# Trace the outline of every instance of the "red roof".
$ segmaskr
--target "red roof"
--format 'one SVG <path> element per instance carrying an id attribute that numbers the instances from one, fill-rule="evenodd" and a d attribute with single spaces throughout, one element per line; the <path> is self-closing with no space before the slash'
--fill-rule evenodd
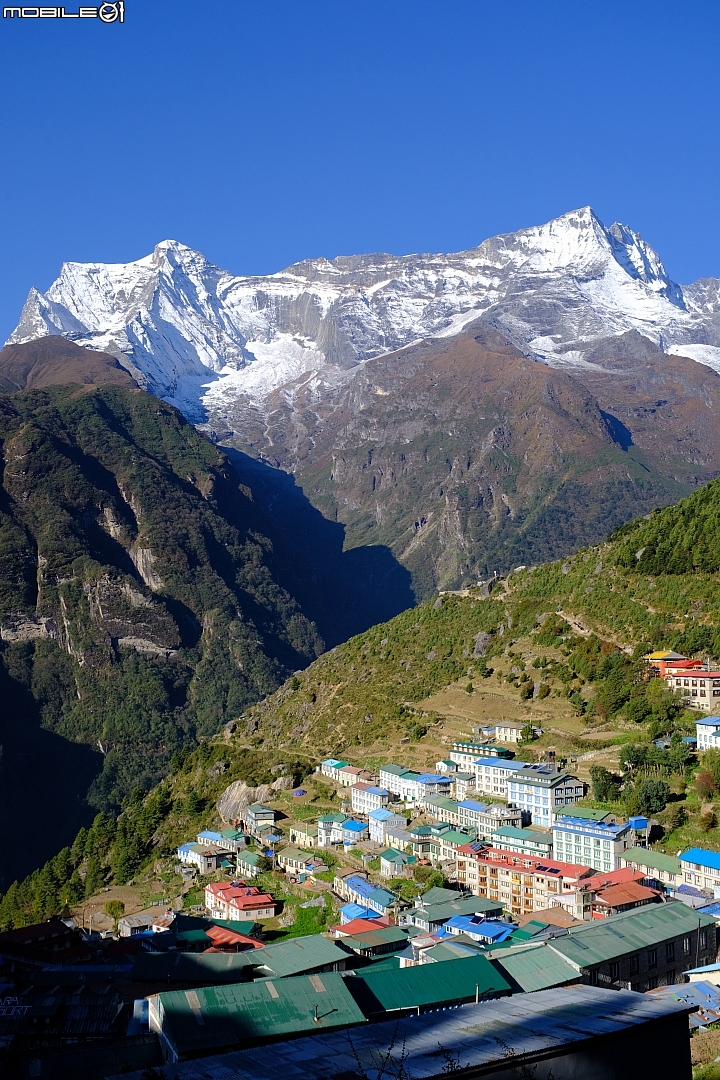
<path id="1" fill-rule="evenodd" d="M 230 883 L 210 883 L 205 887 L 207 892 L 227 903 L 232 907 L 240 911 L 252 910 L 260 908 L 275 907 L 275 902 L 270 894 L 262 894 L 257 887 L 243 885 L 234 885 Z"/>
<path id="2" fill-rule="evenodd" d="M 571 864 L 534 856 L 528 856 L 490 847 L 483 848 L 480 852 L 473 851 L 473 842 L 459 847 L 457 852 L 474 856 L 478 862 L 494 866 L 505 866 L 516 869 L 522 872 L 538 874 L 548 873 L 548 877 L 578 879 L 594 874 L 592 868 L 579 864 Z"/>
<path id="3" fill-rule="evenodd" d="M 356 918 L 344 924 L 331 927 L 329 929 L 337 935 L 347 935 L 351 936 L 372 930 L 377 930 L 391 925 L 390 919 L 386 917 L 381 918 L 369 920 L 370 919 Z"/>
<path id="4" fill-rule="evenodd" d="M 262 947 L 262 943 L 248 936 L 223 927 L 215 926 L 211 926 L 205 930 L 206 935 L 213 941 L 213 947 L 217 948 L 224 945 L 234 946 L 245 944 L 253 948 L 258 948 Z"/>
<path id="5" fill-rule="evenodd" d="M 585 888 L 596 890 L 607 888 L 613 886 L 635 882 L 641 882 L 646 875 L 631 867 L 625 867 L 611 872 L 594 874 L 593 877 L 583 883 Z"/>
<path id="6" fill-rule="evenodd" d="M 628 904 L 649 902 L 655 900 L 659 895 L 657 891 L 641 885 L 636 882 L 628 882 L 606 888 L 600 891 L 594 899 L 594 902 L 613 907 L 620 907 Z"/>
<path id="7" fill-rule="evenodd" d="M 275 907 L 275 902 L 272 896 L 265 894 L 258 894 L 250 896 L 245 895 L 230 897 L 228 901 L 230 906 L 241 911 L 254 910 L 262 908 Z"/>

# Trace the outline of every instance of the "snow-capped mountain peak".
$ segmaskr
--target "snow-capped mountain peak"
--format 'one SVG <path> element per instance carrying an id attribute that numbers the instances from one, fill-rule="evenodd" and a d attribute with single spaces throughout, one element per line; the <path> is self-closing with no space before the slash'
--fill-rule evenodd
<path id="1" fill-rule="evenodd" d="M 116 356 L 144 386 L 180 406 L 194 421 L 238 398 L 262 413 L 275 392 L 291 395 L 310 380 L 320 395 L 368 359 L 420 339 L 455 334 L 475 319 L 488 318 L 527 354 L 553 366 L 583 365 L 585 352 L 596 340 L 633 329 L 665 347 L 702 348 L 703 361 L 719 367 L 719 340 L 708 312 L 718 310 L 720 290 L 712 281 L 689 287 L 687 304 L 683 289 L 671 280 L 656 252 L 625 224 L 604 225 L 588 206 L 538 226 L 492 238 L 463 253 L 394 256 L 382 253 L 308 260 L 266 277 L 236 277 L 210 263 L 202 254 L 173 239 L 160 242 L 150 255 L 126 264 L 66 263 L 46 294 L 31 290 L 10 344 L 57 333 Z"/>

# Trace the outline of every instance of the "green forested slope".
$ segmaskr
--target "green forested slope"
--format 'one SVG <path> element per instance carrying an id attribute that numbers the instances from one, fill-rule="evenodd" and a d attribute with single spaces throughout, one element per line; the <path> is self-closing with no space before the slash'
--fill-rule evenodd
<path id="1" fill-rule="evenodd" d="M 150 788 L 166 768 L 173 753 L 199 736 L 207 736 L 316 656 L 322 647 L 316 631 L 276 579 L 272 547 L 259 529 L 251 492 L 241 488 L 229 460 L 169 406 L 142 392 L 109 385 L 102 388 L 53 387 L 0 396 L 0 440 L 4 465 L 0 490 L 0 746 L 0 813 L 5 824 L 35 824 L 40 846 L 28 858 L 50 854 L 75 834 L 83 814 L 118 808 L 134 788 Z M 8 865 L 0 874 L 7 884 Z"/>

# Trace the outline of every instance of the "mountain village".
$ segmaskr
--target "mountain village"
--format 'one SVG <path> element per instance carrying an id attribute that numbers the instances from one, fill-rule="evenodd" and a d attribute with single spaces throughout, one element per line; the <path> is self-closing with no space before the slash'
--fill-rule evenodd
<path id="1" fill-rule="evenodd" d="M 0 1040 L 35 1025 L 39 1001 L 46 1002 L 46 1037 L 77 1037 L 85 1052 L 122 1040 L 138 1070 L 123 1073 L 141 1080 L 162 1066 L 171 1077 L 212 1076 L 258 1052 L 279 1071 L 288 1054 L 302 1077 L 318 1075 L 297 1065 L 323 1053 L 340 1057 L 369 1033 L 376 1046 L 393 1045 L 393 1032 L 441 1034 L 451 1055 L 462 1046 L 462 1021 L 473 1009 L 509 1031 L 518 1007 L 529 1010 L 537 1037 L 550 1055 L 573 1054 L 577 1037 L 592 1048 L 603 1031 L 595 1016 L 611 1017 L 618 1052 L 667 1057 L 671 1076 L 679 1026 L 705 1032 L 720 1019 L 720 853 L 695 847 L 673 858 L 650 846 L 654 822 L 645 815 L 625 819 L 586 805 L 587 785 L 553 760 L 529 762 L 515 758 L 526 732 L 520 723 L 504 722 L 478 729 L 473 740 L 456 740 L 432 771 L 417 772 L 390 761 L 373 770 L 335 757 L 319 761 L 311 778 L 341 805 L 339 811 L 297 820 L 268 804 L 250 801 L 226 828 L 205 829 L 176 848 L 176 870 L 202 902 L 181 910 L 159 906 L 116 918 L 115 932 L 86 931 L 67 912 L 44 923 L 0 933 L 5 989 L 0 1015 Z M 717 673 L 667 650 L 647 657 L 653 674 L 671 683 L 688 679 L 687 696 L 699 711 L 694 748 L 720 745 L 720 716 L 704 715 Z M 578 1031 L 557 1030 L 554 1012 L 581 1003 Z M 527 1047 L 512 1047 L 518 1066 L 533 1059 Z M 300 786 L 289 794 L 299 802 L 308 792 Z"/>

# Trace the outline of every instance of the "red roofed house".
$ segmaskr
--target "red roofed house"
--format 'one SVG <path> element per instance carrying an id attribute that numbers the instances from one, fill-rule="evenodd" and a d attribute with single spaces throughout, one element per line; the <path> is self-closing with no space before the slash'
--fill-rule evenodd
<path id="1" fill-rule="evenodd" d="M 217 882 L 208 884 L 205 889 L 205 905 L 212 917 L 227 920 L 254 920 L 274 917 L 277 905 L 271 895 L 260 893 L 258 888 L 237 883 Z"/>
<path id="2" fill-rule="evenodd" d="M 661 898 L 657 891 L 636 882 L 627 882 L 602 889 L 593 895 L 592 902 L 592 919 L 599 919 L 648 904 L 659 902 Z"/>
<path id="3" fill-rule="evenodd" d="M 600 919 L 612 914 L 660 901 L 662 897 L 658 891 L 644 885 L 644 875 L 631 867 L 624 867 L 613 872 L 597 874 L 583 883 L 583 907 L 590 906 L 590 911 L 584 918 Z"/>

